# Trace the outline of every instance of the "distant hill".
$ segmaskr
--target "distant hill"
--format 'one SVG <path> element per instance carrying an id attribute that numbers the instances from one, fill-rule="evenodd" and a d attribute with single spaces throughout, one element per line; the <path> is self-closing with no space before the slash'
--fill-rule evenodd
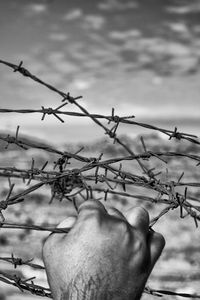
<path id="1" fill-rule="evenodd" d="M 192 153 L 199 153 L 200 145 L 194 144 L 188 141 L 182 140 L 181 141 L 173 139 L 169 141 L 167 138 L 163 138 L 156 133 L 142 135 L 144 140 L 147 151 L 176 151 Z M 71 143 L 67 145 L 59 145 L 55 148 L 59 148 L 58 149 L 75 153 L 79 149 L 84 148 L 84 152 L 95 153 L 103 153 L 109 155 L 127 155 L 127 151 L 120 145 L 116 143 L 115 144 L 107 137 L 104 138 L 95 140 L 89 143 Z M 144 152 L 141 140 L 141 135 L 134 138 L 125 135 L 121 135 L 120 139 L 123 143 L 127 145 L 136 153 L 140 153 Z M 0 152 L 11 151 L 15 150 L 18 151 L 22 151 L 22 148 L 13 143 L 9 145 L 8 149 L 6 149 L 7 143 L 2 139 L 8 136 L 8 133 L 11 137 L 15 136 L 11 133 L 3 131 L 0 131 Z M 45 147 L 49 146 L 54 148 L 54 146 L 47 142 L 37 138 L 37 137 L 25 135 L 20 135 L 19 140 L 25 142 L 23 143 L 32 144 Z"/>
<path id="2" fill-rule="evenodd" d="M 128 137 L 130 136 L 124 135 L 120 136 L 120 140 L 125 144 L 129 146 L 135 153 L 141 153 L 145 151 L 142 144 L 141 137 L 142 135 L 147 151 L 152 151 L 156 152 L 163 151 L 169 151 L 189 153 L 194 153 L 198 154 L 200 149 L 200 145 L 189 142 L 190 141 L 182 140 L 180 141 L 176 139 L 169 140 L 167 137 L 163 138 L 159 134 L 155 133 L 146 134 L 140 135 L 134 138 Z M 71 148 L 77 149 L 78 144 L 79 148 L 84 147 L 84 151 L 86 152 L 99 153 L 103 153 L 109 155 L 127 155 L 127 151 L 120 145 L 116 143 L 115 144 L 107 137 L 103 138 L 95 141 L 96 142 L 92 142 L 85 144 L 83 143 L 75 144 L 76 147 Z"/>
<path id="3" fill-rule="evenodd" d="M 9 134 L 12 137 L 14 137 L 14 134 L 10 132 L 0 131 L 0 152 L 11 151 L 15 150 L 18 151 L 22 151 L 23 149 L 17 145 L 11 142 L 6 150 L 6 146 L 9 144 L 2 139 L 6 138 Z M 34 144 L 38 146 L 51 146 L 50 143 L 47 143 L 36 137 L 24 135 L 20 135 L 19 137 L 19 141 L 26 143 L 30 144 L 28 143 Z"/>

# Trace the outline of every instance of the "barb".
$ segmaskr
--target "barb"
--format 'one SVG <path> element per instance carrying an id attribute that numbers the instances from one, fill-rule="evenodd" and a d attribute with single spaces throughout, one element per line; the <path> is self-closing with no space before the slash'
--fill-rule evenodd
<path id="1" fill-rule="evenodd" d="M 0 257 L 0 260 L 3 261 L 13 264 L 15 269 L 18 267 L 16 266 L 26 265 L 31 267 L 31 268 L 43 270 L 45 269 L 45 267 L 37 264 L 32 263 L 33 259 L 33 258 L 27 260 L 23 260 L 23 259 L 18 257 L 14 257 L 13 253 L 11 256 L 12 257 Z"/>
<path id="2" fill-rule="evenodd" d="M 145 293 L 160 297 L 165 296 L 163 295 L 178 296 L 188 298 L 192 298 L 199 299 L 200 297 L 200 295 L 198 294 L 181 293 L 177 293 L 169 290 L 160 290 L 152 289 L 148 287 L 145 287 L 144 292 Z"/>
<path id="3" fill-rule="evenodd" d="M 26 279 L 23 279 L 16 275 L 9 275 L 4 272 L 0 271 L 0 281 L 4 282 L 4 283 L 12 285 L 18 288 L 21 292 L 28 291 L 32 294 L 45 297 L 52 298 L 52 296 L 49 288 L 47 288 L 34 284 L 34 281 L 32 281 L 36 278 L 34 277 Z"/>

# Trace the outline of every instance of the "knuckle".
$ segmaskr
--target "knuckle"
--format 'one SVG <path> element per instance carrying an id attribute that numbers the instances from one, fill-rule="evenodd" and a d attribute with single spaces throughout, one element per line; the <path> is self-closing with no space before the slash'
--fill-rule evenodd
<path id="1" fill-rule="evenodd" d="M 93 209 L 91 210 L 86 210 L 82 212 L 81 217 L 84 222 L 87 222 L 98 223 L 96 224 L 100 223 L 101 219 L 101 214 L 99 210 L 97 209 Z"/>
<path id="2" fill-rule="evenodd" d="M 135 252 L 141 253 L 143 252 L 141 251 L 146 249 L 146 235 L 145 235 L 139 231 L 138 230 L 134 230 L 133 237 L 133 247 Z"/>
<path id="3" fill-rule="evenodd" d="M 117 225 L 118 229 L 123 232 L 127 232 L 128 230 L 128 223 L 126 221 L 120 220 Z"/>
<path id="4" fill-rule="evenodd" d="M 166 243 L 165 239 L 163 235 L 159 233 L 157 233 L 157 235 L 158 243 L 161 249 L 163 249 L 164 248 Z"/>
<path id="5" fill-rule="evenodd" d="M 165 246 L 165 239 L 163 235 L 157 232 L 154 232 L 154 237 L 153 244 L 154 242 L 154 247 L 156 247 L 158 253 L 159 252 L 160 252 L 160 254 Z"/>
<path id="6" fill-rule="evenodd" d="M 53 233 L 49 235 L 46 239 L 43 244 L 42 252 L 45 254 L 47 254 L 51 252 L 53 248 L 54 249 L 56 246 L 58 241 L 59 235 L 54 233 Z"/>
<path id="7" fill-rule="evenodd" d="M 132 224 L 132 221 L 135 225 L 142 224 L 146 224 L 148 227 L 149 221 L 149 214 L 146 209 L 140 206 L 138 206 L 129 209 L 126 214 L 127 218 L 129 219 Z"/>
<path id="8" fill-rule="evenodd" d="M 84 202 L 79 206 L 78 210 L 79 212 L 83 210 L 90 209 L 99 209 L 101 204 L 100 204 L 98 200 L 97 200 L 92 199 L 88 200 Z"/>
<path id="9" fill-rule="evenodd" d="M 141 207 L 136 207 L 138 215 L 146 219 L 149 219 L 149 215 L 148 211 L 144 208 L 140 206 Z"/>
<path id="10" fill-rule="evenodd" d="M 70 216 L 68 217 L 62 221 L 57 225 L 57 228 L 70 228 L 75 224 L 76 220 L 76 216 Z"/>
<path id="11" fill-rule="evenodd" d="M 137 237 L 134 241 L 134 251 L 140 253 L 142 248 L 143 248 L 144 244 L 143 239 L 142 241 L 141 237 Z"/>
<path id="12" fill-rule="evenodd" d="M 127 240 L 127 239 L 130 240 L 131 238 L 131 230 L 129 225 L 126 221 L 117 219 L 115 218 L 110 218 L 105 226 L 109 228 L 109 231 L 111 231 L 116 234 L 114 235 L 119 237 L 118 238 L 122 239 L 123 241 L 124 239 Z"/>

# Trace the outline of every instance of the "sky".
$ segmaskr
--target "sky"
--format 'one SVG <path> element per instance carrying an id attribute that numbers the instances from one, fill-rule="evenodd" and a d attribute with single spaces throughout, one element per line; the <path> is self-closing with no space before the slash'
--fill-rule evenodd
<path id="1" fill-rule="evenodd" d="M 196 0 L 85 0 L 8 0 L 0 2 L 0 59 L 18 64 L 22 59 L 24 66 L 32 73 L 49 83 L 66 92 L 70 92 L 74 96 L 82 95 L 81 104 L 91 112 L 96 113 L 110 115 L 113 106 L 117 115 L 136 115 L 136 121 L 141 121 L 171 129 L 178 125 L 181 130 L 189 130 L 198 135 L 200 123 L 199 119 L 200 105 L 200 2 Z M 15 131 L 16 127 L 20 124 L 20 132 L 50 140 L 55 143 L 77 141 L 92 141 L 103 136 L 103 132 L 87 119 L 65 117 L 66 122 L 62 125 L 52 116 L 48 116 L 43 123 L 40 115 L 0 114 L 1 130 L 8 130 Z M 20 74 L 14 73 L 7 67 L 0 65 L 0 107 L 17 109 L 24 108 L 38 109 L 42 106 L 55 108 L 61 104 L 61 100 L 58 96 L 26 78 L 22 78 Z M 120 131 L 127 134 L 134 135 L 140 131 L 135 127 L 125 128 Z M 75 107 L 68 105 L 66 110 L 73 111 Z"/>

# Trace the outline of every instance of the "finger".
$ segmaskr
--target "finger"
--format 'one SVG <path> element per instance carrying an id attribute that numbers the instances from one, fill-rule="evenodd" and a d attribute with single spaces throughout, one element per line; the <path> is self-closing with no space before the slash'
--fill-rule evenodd
<path id="1" fill-rule="evenodd" d="M 150 231 L 149 232 L 148 241 L 148 245 L 150 250 L 151 264 L 151 268 L 153 268 L 153 267 L 160 256 L 165 245 L 165 240 L 163 236 L 159 233 L 156 232 L 152 230 Z"/>
<path id="2" fill-rule="evenodd" d="M 56 227 L 56 228 L 71 229 L 75 223 L 77 219 L 77 216 L 72 214 L 58 224 Z M 45 242 L 46 244 L 46 241 L 53 237 L 55 240 L 55 238 L 58 239 L 61 234 L 57 234 L 54 232 L 53 232 L 46 238 Z"/>
<path id="3" fill-rule="evenodd" d="M 75 223 L 77 219 L 77 217 L 75 216 L 69 216 L 69 217 L 65 219 L 57 225 L 57 228 L 72 228 Z"/>
<path id="4" fill-rule="evenodd" d="M 107 210 L 108 214 L 114 216 L 118 218 L 126 221 L 126 219 L 124 215 L 121 213 L 123 212 L 121 212 L 117 209 L 113 207 L 111 207 L 107 208 Z"/>
<path id="5" fill-rule="evenodd" d="M 78 207 L 78 217 L 80 216 L 84 216 L 89 214 L 90 213 L 95 212 L 99 213 L 106 214 L 107 212 L 104 206 L 100 201 L 96 200 L 87 200 Z"/>
<path id="6" fill-rule="evenodd" d="M 124 214 L 127 220 L 131 226 L 145 234 L 147 234 L 149 230 L 149 215 L 147 211 L 144 208 L 140 207 L 133 207 L 124 212 Z"/>
<path id="7" fill-rule="evenodd" d="M 78 210 L 79 206 L 85 202 L 85 200 L 81 198 L 77 198 L 73 200 L 73 208 L 75 209 L 76 213 L 77 214 L 78 214 Z"/>

